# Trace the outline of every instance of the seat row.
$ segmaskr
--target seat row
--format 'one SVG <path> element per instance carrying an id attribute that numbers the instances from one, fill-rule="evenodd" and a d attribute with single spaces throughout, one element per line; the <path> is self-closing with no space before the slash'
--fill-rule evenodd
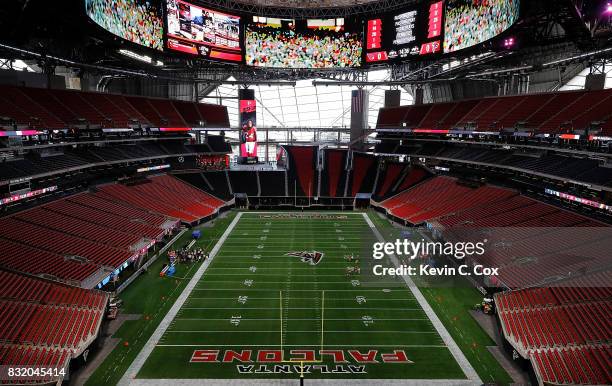
<path id="1" fill-rule="evenodd" d="M 602 133 L 606 135 L 612 134 L 612 114 L 608 107 L 612 101 L 612 90 L 577 91 L 546 93 L 530 95 L 495 97 L 447 103 L 405 106 L 381 109 L 378 119 L 377 128 L 398 128 L 405 127 L 417 129 L 435 130 L 437 129 L 446 130 L 458 128 L 474 128 L 479 131 L 501 131 L 505 129 L 514 129 L 521 126 L 543 134 L 563 133 L 575 130 L 585 130 L 594 122 L 603 122 Z"/>
<path id="2" fill-rule="evenodd" d="M 136 122 L 144 126 L 161 127 L 200 127 L 202 122 L 214 127 L 229 127 L 229 120 L 226 107 L 218 105 L 177 101 L 162 99 L 76 91 L 43 89 L 0 85 L 0 116 L 12 118 L 18 125 L 26 125 L 32 128 L 47 129 L 64 129 L 85 123 L 111 128 L 126 127 Z"/>

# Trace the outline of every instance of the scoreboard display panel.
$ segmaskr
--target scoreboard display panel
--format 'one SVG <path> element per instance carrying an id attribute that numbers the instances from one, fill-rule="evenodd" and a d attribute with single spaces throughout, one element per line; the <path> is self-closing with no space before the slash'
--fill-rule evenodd
<path id="1" fill-rule="evenodd" d="M 397 61 L 405 61 L 421 57 L 428 57 L 442 54 L 444 0 L 424 4 L 393 13 L 376 16 L 365 20 L 365 62 L 370 64 Z"/>
<path id="2" fill-rule="evenodd" d="M 234 62 L 241 63 L 243 58 L 240 40 L 240 17 L 201 7 L 182 0 L 167 0 L 166 4 L 167 24 L 167 47 L 172 51 L 181 52 L 214 60 Z"/>

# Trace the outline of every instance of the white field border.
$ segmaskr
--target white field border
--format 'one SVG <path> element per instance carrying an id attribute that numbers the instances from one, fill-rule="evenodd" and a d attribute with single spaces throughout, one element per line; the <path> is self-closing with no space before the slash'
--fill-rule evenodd
<path id="1" fill-rule="evenodd" d="M 137 379 L 136 376 L 185 302 L 196 286 L 216 255 L 241 218 L 243 214 L 292 214 L 293 212 L 239 212 L 218 241 L 210 254 L 210 258 L 205 261 L 194 275 L 175 303 L 119 381 L 117 385 L 150 386 L 158 386 L 171 384 L 191 386 L 200 385 L 249 386 L 288 385 L 295 385 L 296 379 L 150 379 Z M 464 380 L 450 379 L 451 380 L 409 379 L 309 379 L 307 384 L 314 385 L 329 386 L 341 383 L 348 383 L 358 386 L 368 386 L 373 385 L 390 386 L 455 386 L 482 385 L 480 378 L 458 346 L 414 283 L 409 277 L 403 276 L 406 284 L 444 342 L 468 379 Z M 379 241 L 386 241 L 369 218 L 367 213 L 341 212 L 312 212 L 294 212 L 299 214 L 313 214 L 344 215 L 351 217 L 361 214 Z M 395 256 L 391 256 L 394 264 L 400 264 Z"/>
<path id="2" fill-rule="evenodd" d="M 174 304 L 166 315 L 162 320 L 157 328 L 119 381 L 117 385 L 127 385 L 131 384 L 154 349 L 174 318 L 196 286 L 227 238 L 231 233 L 244 212 L 239 212 L 233 220 L 210 252 L 209 257 L 198 269 Z"/>
<path id="3" fill-rule="evenodd" d="M 415 298 L 430 320 L 445 344 L 446 344 L 452 355 L 461 368 L 464 373 L 469 380 L 478 384 L 482 384 L 482 381 L 459 347 L 422 294 L 420 290 L 409 276 L 405 275 L 402 277 L 406 284 L 413 294 Z M 380 242 L 386 241 L 375 226 L 366 213 L 362 213 L 364 218 Z M 391 262 L 398 268 L 400 263 L 396 256 L 392 254 L 390 257 Z"/>

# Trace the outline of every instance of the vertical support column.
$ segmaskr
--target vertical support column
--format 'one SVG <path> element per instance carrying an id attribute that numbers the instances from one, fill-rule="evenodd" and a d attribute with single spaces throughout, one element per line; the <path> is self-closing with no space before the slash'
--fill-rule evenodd
<path id="1" fill-rule="evenodd" d="M 269 161 L 269 131 L 267 127 L 265 130 L 265 163 L 267 164 Z"/>
<path id="2" fill-rule="evenodd" d="M 363 149 L 363 136 L 368 127 L 368 117 L 369 95 L 367 90 L 363 89 L 358 89 L 356 90 L 352 90 L 351 95 L 351 108 L 350 141 L 353 145 L 353 149 Z"/>

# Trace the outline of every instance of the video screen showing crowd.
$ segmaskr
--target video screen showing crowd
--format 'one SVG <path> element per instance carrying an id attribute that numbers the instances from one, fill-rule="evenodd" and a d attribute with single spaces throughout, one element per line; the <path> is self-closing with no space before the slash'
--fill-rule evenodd
<path id="1" fill-rule="evenodd" d="M 512 26 L 518 19 L 520 11 L 520 0 L 446 0 L 445 21 L 444 53 L 450 53 L 480 44 L 502 33 Z"/>
<path id="2" fill-rule="evenodd" d="M 96 23 L 103 28 L 115 35 L 130 42 L 158 50 L 163 50 L 163 31 L 164 25 L 162 15 L 162 6 L 160 0 L 85 0 L 85 7 L 87 15 Z"/>
<path id="3" fill-rule="evenodd" d="M 318 19 L 298 20 L 273 18 L 254 16 L 251 23 L 246 24 L 245 36 L 246 64 L 257 67 L 290 68 L 331 68 L 360 67 L 362 60 L 362 35 L 359 24 L 355 20 L 342 18 L 334 19 Z"/>

